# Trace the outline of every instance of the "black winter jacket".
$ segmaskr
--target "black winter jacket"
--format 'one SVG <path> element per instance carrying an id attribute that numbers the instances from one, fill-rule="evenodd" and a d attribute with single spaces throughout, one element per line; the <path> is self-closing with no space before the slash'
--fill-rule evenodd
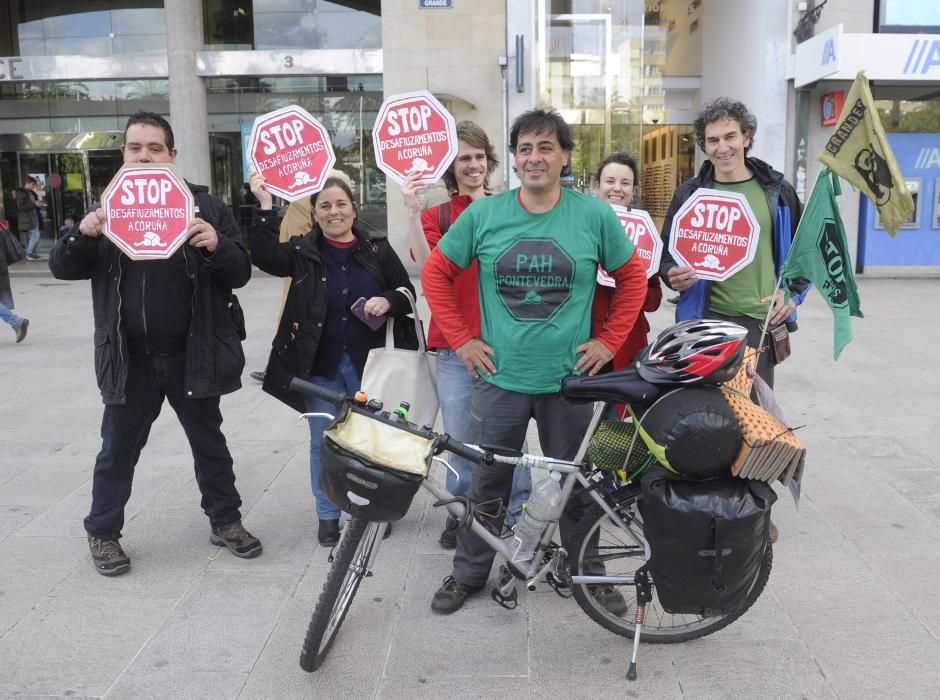
<path id="1" fill-rule="evenodd" d="M 317 229 L 305 236 L 295 236 L 283 243 L 278 242 L 278 217 L 273 211 L 261 211 L 249 232 L 252 262 L 261 270 L 275 276 L 293 278 L 289 290 L 266 370 L 263 390 L 300 412 L 305 411 L 304 396 L 290 389 L 290 382 L 295 376 L 306 379 L 310 377 L 327 311 L 327 294 L 325 270 L 319 250 L 323 234 Z M 407 287 L 414 296 L 415 290 L 401 261 L 383 234 L 368 235 L 354 228 L 359 242 L 352 255 L 380 284 L 391 306 L 390 314 L 403 321 L 394 325 L 396 347 L 417 349 L 418 343 L 412 319 L 405 317 L 412 312 L 406 296 L 395 290 L 399 287 Z"/>
<path id="2" fill-rule="evenodd" d="M 209 194 L 206 187 L 187 183 L 195 196 L 198 209 L 196 215 L 211 224 L 218 232 L 218 246 L 211 255 L 184 243 L 177 254 L 183 254 L 187 271 L 193 282 L 192 315 L 186 346 L 185 393 L 190 398 L 214 397 L 240 389 L 245 359 L 231 309 L 232 289 L 244 286 L 251 277 L 250 259 L 241 239 L 241 233 L 229 207 L 219 197 Z M 74 233 L 61 239 L 50 254 L 49 266 L 56 278 L 70 280 L 91 279 L 94 320 L 95 369 L 104 404 L 122 404 L 126 402 L 125 386 L 127 377 L 128 347 L 122 321 L 124 310 L 120 291 L 125 268 L 134 263 L 103 235 L 93 238 L 81 235 L 76 228 Z"/>
<path id="3" fill-rule="evenodd" d="M 39 227 L 39 208 L 36 203 L 39 197 L 33 192 L 22 187 L 15 190 L 15 200 L 17 209 L 18 223 L 18 231 L 21 233 L 27 233 Z"/>

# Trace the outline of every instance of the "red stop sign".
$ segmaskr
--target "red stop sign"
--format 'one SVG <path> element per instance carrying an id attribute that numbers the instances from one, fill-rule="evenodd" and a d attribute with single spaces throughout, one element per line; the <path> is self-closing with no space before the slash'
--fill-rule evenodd
<path id="1" fill-rule="evenodd" d="M 439 179 L 456 156 L 458 148 L 454 117 L 427 90 L 408 93 L 389 96 L 383 103 L 373 128 L 373 141 L 377 164 L 382 171 L 399 184 L 403 184 L 406 175 L 415 170 L 422 172 L 421 182 L 432 183 Z"/>
<path id="2" fill-rule="evenodd" d="M 193 218 L 194 198 L 189 188 L 171 164 L 128 164 L 121 168 L 104 191 L 101 202 L 105 215 L 104 234 L 128 256 L 136 260 L 170 258 L 187 239 L 187 229 Z"/>
<path id="3" fill-rule="evenodd" d="M 326 179 L 335 162 L 335 155 L 326 129 L 311 115 L 299 106 L 291 105 L 260 116 L 255 119 L 249 140 L 248 153 L 250 168 L 264 177 L 269 192 L 290 201 L 301 199 L 321 190 Z"/>
<path id="4" fill-rule="evenodd" d="M 642 210 L 632 209 L 617 205 L 611 205 L 615 211 L 627 235 L 633 243 L 640 259 L 643 263 L 647 278 L 651 277 L 658 272 L 663 247 L 661 238 L 655 225 L 647 212 Z"/>
<path id="5" fill-rule="evenodd" d="M 674 216 L 670 236 L 669 250 L 679 265 L 692 267 L 700 278 L 716 281 L 725 281 L 749 264 L 755 257 L 759 235 L 758 223 L 744 195 L 740 193 L 700 188 L 679 209 Z"/>

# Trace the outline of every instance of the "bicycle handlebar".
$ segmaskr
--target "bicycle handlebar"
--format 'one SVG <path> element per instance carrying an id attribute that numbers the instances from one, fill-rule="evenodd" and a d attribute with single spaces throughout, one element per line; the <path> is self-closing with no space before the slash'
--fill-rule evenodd
<path id="1" fill-rule="evenodd" d="M 446 450 L 465 458 L 475 463 L 485 463 L 489 464 L 493 462 L 493 455 L 486 451 L 471 446 L 457 440 L 446 434 L 438 436 L 438 444 L 442 451 Z"/>
<path id="2" fill-rule="evenodd" d="M 487 464 L 500 463 L 513 466 L 524 463 L 530 467 L 538 466 L 547 467 L 554 464 L 572 467 L 572 462 L 527 454 L 502 455 L 493 450 L 466 444 L 446 434 L 438 434 L 423 430 L 429 437 L 437 439 L 435 453 L 449 451 L 473 462 Z M 327 401 L 340 409 L 344 404 L 349 405 L 354 399 L 339 391 L 328 389 L 295 377 L 290 382 L 290 389 Z M 376 416 L 372 416 L 377 420 L 388 423 L 388 421 Z"/>
<path id="3" fill-rule="evenodd" d="M 322 399 L 332 404 L 338 408 L 349 399 L 344 393 L 322 387 L 295 377 L 290 381 L 290 389 Z"/>

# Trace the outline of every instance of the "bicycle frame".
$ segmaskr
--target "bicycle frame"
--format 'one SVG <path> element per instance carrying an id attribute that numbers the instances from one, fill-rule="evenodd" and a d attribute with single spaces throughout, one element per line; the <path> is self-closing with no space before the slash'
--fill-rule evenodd
<path id="1" fill-rule="evenodd" d="M 590 488 L 590 484 L 580 468 L 589 447 L 593 435 L 608 405 L 603 402 L 597 402 L 587 429 L 574 458 L 570 461 L 533 455 L 523 455 L 517 463 L 525 468 L 540 467 L 562 474 L 561 489 L 562 497 L 551 518 L 531 560 L 527 562 L 513 562 L 524 567 L 528 563 L 525 571 L 527 588 L 532 591 L 553 570 L 554 558 L 541 565 L 540 554 L 546 550 L 558 527 L 558 522 L 573 491 L 576 482 L 580 482 L 594 500 L 620 529 L 624 532 L 638 545 L 644 548 L 645 559 L 650 557 L 649 544 L 635 534 L 597 491 Z M 513 554 L 510 540 L 501 538 L 494 534 L 475 518 L 469 520 L 471 530 L 507 561 L 511 561 Z M 450 514 L 462 522 L 466 516 L 465 506 L 446 488 L 429 479 L 425 478 L 421 485 L 439 500 L 447 502 L 445 506 Z M 572 584 L 635 584 L 635 576 L 580 575 L 571 577 Z M 366 569 L 370 572 L 387 527 L 387 523 L 378 523 L 374 536 L 376 541 L 371 550 Z M 299 418 L 323 417 L 333 420 L 333 415 L 326 413 L 304 413 Z M 447 466 L 451 466 L 442 459 L 437 459 Z"/>
<path id="2" fill-rule="evenodd" d="M 547 549 L 558 526 L 558 522 L 573 491 L 576 482 L 580 482 L 588 491 L 591 497 L 607 514 L 636 544 L 644 548 L 645 556 L 649 559 L 650 552 L 648 542 L 637 537 L 597 491 L 589 488 L 590 484 L 580 469 L 595 430 L 608 404 L 599 401 L 595 406 L 591 420 L 573 461 L 525 455 L 518 463 L 525 467 L 539 466 L 562 474 L 561 488 L 562 497 L 541 539 L 531 561 L 514 563 L 525 568 L 526 586 L 531 591 L 551 572 L 554 561 L 548 561 L 542 566 L 540 554 Z M 512 559 L 513 549 L 509 541 L 495 535 L 476 519 L 472 517 L 469 528 L 482 539 L 498 554 L 508 561 Z M 594 575 L 590 576 L 572 576 L 572 584 L 610 583 L 617 584 L 634 584 L 634 576 L 619 576 Z M 430 479 L 425 479 L 421 485 L 439 500 L 450 501 L 455 498 L 448 490 Z M 456 501 L 445 505 L 450 514 L 462 521 L 466 515 L 463 503 Z"/>

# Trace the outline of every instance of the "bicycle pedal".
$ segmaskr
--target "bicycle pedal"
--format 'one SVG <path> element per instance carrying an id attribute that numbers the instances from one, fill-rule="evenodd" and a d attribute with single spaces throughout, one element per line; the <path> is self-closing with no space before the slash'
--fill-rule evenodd
<path id="1" fill-rule="evenodd" d="M 554 573 L 550 572 L 546 576 L 546 581 L 558 596 L 564 599 L 571 598 L 573 593 L 570 583 L 558 579 Z"/>
<path id="2" fill-rule="evenodd" d="M 508 610 L 514 610 L 518 605 L 518 593 L 514 588 L 509 596 L 504 596 L 502 595 L 496 587 L 491 590 L 491 598 L 502 607 Z"/>

